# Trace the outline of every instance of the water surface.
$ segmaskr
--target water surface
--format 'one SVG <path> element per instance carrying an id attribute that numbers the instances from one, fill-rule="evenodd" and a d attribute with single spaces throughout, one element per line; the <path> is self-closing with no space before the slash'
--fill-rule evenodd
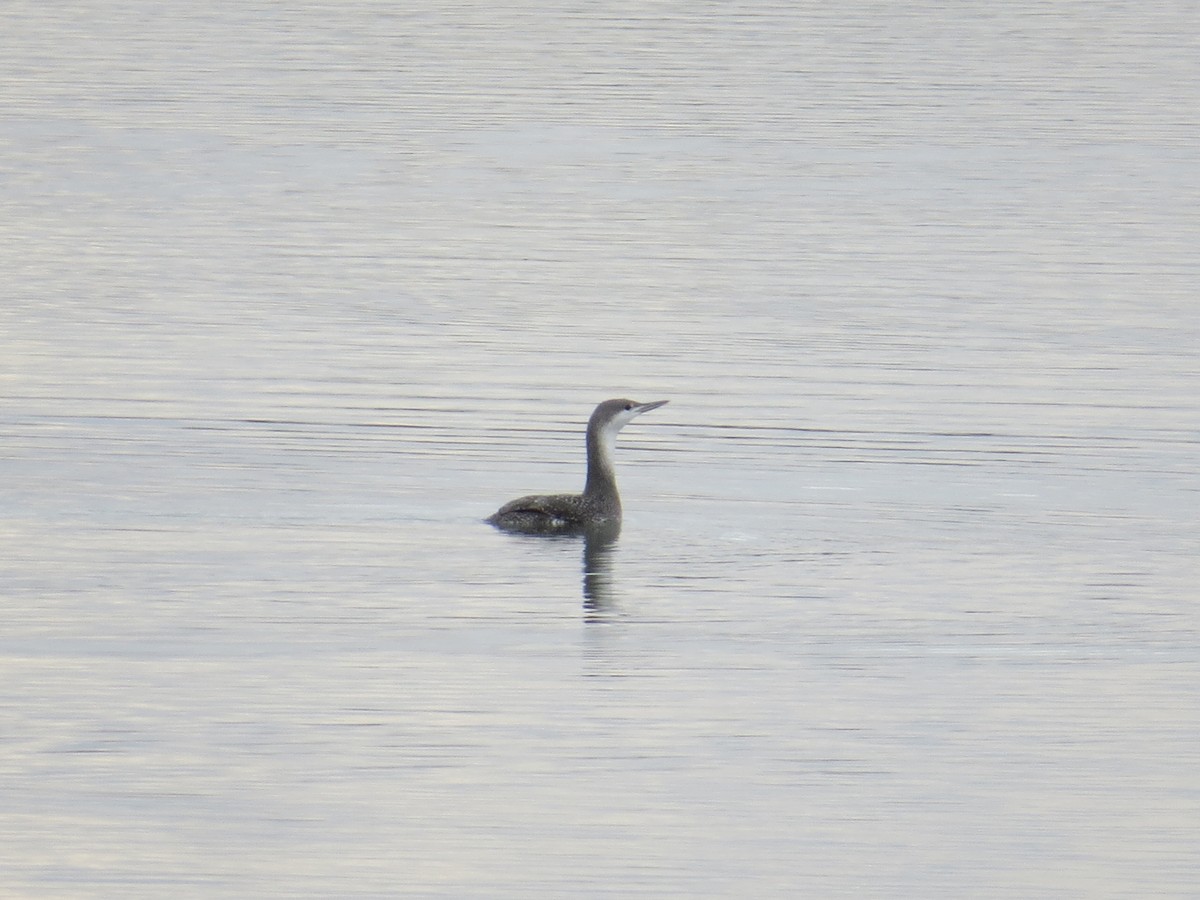
<path id="1" fill-rule="evenodd" d="M 14 7 L 0 40 L 4 303 L 0 304 L 1 593 L 6 625 L 0 640 L 0 894 L 25 897 L 466 896 L 1185 897 L 1200 883 L 1200 657 L 1196 600 L 1200 193 L 1193 14 L 1182 5 L 896 7 L 865 2 L 823 11 L 789 4 L 541 7 L 213 4 L 194 10 L 130 3 Z M 582 485 L 582 423 L 609 396 L 672 400 L 625 430 L 616 456 L 627 521 L 611 548 L 498 534 L 480 521 L 510 497 Z"/>

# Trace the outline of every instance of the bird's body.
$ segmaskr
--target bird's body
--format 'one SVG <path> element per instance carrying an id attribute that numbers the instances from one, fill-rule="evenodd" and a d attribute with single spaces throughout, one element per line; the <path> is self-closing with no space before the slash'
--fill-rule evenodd
<path id="1" fill-rule="evenodd" d="M 578 533 L 594 527 L 609 525 L 619 525 L 622 513 L 612 460 L 616 437 L 620 430 L 637 415 L 663 405 L 668 401 L 641 404 L 628 400 L 607 400 L 597 406 L 589 421 L 587 431 L 587 476 L 583 494 L 529 495 L 507 503 L 486 520 L 501 530 L 535 534 L 563 534 Z"/>

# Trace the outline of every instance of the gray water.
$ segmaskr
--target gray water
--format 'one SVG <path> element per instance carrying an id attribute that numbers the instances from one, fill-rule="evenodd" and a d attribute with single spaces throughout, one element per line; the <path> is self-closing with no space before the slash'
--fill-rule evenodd
<path id="1" fill-rule="evenodd" d="M 0 272 L 0 536 L 0 895 L 7 897 L 1200 897 L 1200 465 L 1200 53 L 1192 4 L 630 4 L 128 3 L 9 4 L 0 31 Z M 514 495 L 582 486 L 582 423 L 609 396 L 672 401 L 626 428 L 616 454 L 627 518 L 611 547 L 501 535 L 480 520 Z"/>

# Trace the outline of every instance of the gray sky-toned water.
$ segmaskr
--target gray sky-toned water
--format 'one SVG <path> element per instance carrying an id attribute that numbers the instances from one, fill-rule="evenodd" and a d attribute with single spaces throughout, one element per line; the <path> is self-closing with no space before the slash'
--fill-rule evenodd
<path id="1" fill-rule="evenodd" d="M 1186 5 L 912 4 L 555 7 L 210 4 L 201 9 L 135 3 L 10 8 L 0 44 L 1 467 L 0 896 L 701 896 L 1008 897 L 1191 896 L 1200 878 L 1200 659 L 1196 597 L 1200 339 L 1196 14 Z M 499 535 L 480 521 L 510 497 L 583 485 L 582 426 L 595 403 L 611 395 L 672 402 L 628 426 L 616 452 L 627 521 L 611 548 Z"/>

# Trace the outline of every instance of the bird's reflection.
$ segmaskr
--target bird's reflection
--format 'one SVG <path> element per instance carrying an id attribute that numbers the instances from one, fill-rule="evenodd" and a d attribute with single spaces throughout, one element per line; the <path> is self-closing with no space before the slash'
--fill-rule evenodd
<path id="1" fill-rule="evenodd" d="M 561 541 L 572 541 L 582 538 L 583 547 L 582 568 L 582 591 L 586 622 L 602 621 L 614 611 L 612 568 L 613 551 L 621 530 L 621 523 L 608 521 L 569 530 L 559 530 L 553 533 L 541 534 L 535 532 L 519 534 L 522 539 Z"/>
<path id="2" fill-rule="evenodd" d="M 613 550 L 620 533 L 620 521 L 592 525 L 583 531 L 583 603 L 586 621 L 600 621 L 613 609 L 612 584 L 612 562 Z"/>

